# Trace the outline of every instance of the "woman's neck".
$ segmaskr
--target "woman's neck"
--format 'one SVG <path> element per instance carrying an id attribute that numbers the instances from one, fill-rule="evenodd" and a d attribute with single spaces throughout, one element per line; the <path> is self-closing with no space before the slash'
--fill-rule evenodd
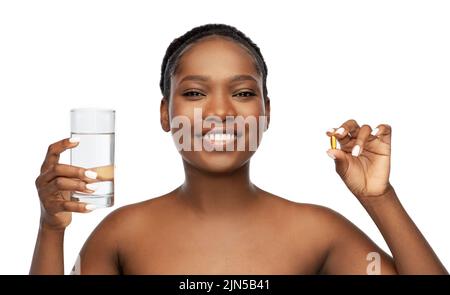
<path id="1" fill-rule="evenodd" d="M 185 172 L 185 181 L 178 190 L 178 194 L 184 202 L 200 213 L 211 214 L 219 214 L 229 212 L 236 212 L 240 210 L 245 209 L 255 201 L 257 196 L 257 187 L 251 183 L 249 175 L 249 161 L 239 168 L 231 172 L 223 173 L 213 173 L 201 170 L 191 165 L 187 162 L 183 161 Z"/>

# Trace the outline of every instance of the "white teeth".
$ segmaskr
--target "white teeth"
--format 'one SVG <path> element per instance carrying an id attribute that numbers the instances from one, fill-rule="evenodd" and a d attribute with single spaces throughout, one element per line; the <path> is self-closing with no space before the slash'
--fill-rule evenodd
<path id="1" fill-rule="evenodd" d="M 223 133 L 225 134 L 219 133 L 209 133 L 205 135 L 204 134 L 204 139 L 210 141 L 230 141 L 235 139 L 235 135 L 230 133 Z"/>

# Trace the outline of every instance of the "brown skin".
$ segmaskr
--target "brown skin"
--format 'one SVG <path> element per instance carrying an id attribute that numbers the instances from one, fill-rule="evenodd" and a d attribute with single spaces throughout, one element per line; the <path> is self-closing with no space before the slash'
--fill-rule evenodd
<path id="1" fill-rule="evenodd" d="M 139 203 L 119 208 L 102 221 L 87 240 L 80 254 L 82 274 L 347 274 L 366 274 L 369 262 L 366 258 L 369 252 L 381 253 L 381 274 L 447 274 L 446 270 L 403 208 L 389 182 L 391 128 L 387 125 L 380 125 L 378 134 L 374 137 L 369 126 L 360 126 L 352 119 L 341 125 L 345 130 L 342 135 L 328 132 L 327 136 L 336 135 L 342 149 L 329 151 L 335 159 L 337 172 L 380 229 L 395 259 L 386 254 L 355 226 L 341 215 L 321 206 L 295 203 L 263 191 L 251 182 L 249 176 L 249 160 L 254 152 L 181 152 L 186 176 L 184 184 L 168 194 Z M 262 81 L 249 54 L 239 45 L 225 38 L 209 37 L 198 42 L 185 52 L 173 77 L 170 100 L 163 98 L 161 105 L 161 124 L 164 131 L 171 132 L 170 119 L 177 115 L 192 116 L 194 107 L 202 108 L 204 116 L 217 115 L 224 120 L 227 115 L 257 116 L 264 115 L 270 118 L 270 99 L 262 99 Z M 68 192 L 75 190 L 85 190 L 85 183 L 93 181 L 84 177 L 84 169 L 58 164 L 59 153 L 76 146 L 66 139 L 51 146 L 36 183 L 41 201 L 41 223 L 30 273 L 35 274 L 63 274 L 63 243 L 64 231 L 71 221 L 71 212 L 87 212 L 84 204 L 68 201 Z M 355 143 L 362 147 L 361 155 L 355 157 L 350 154 Z M 192 75 L 208 76 L 201 81 L 183 79 Z M 231 81 L 237 75 L 248 75 L 255 79 Z M 254 96 L 241 95 L 250 91 Z"/>

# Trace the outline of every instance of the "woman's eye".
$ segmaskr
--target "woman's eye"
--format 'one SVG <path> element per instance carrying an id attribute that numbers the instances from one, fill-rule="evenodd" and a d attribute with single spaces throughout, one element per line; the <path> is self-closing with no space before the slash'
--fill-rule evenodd
<path id="1" fill-rule="evenodd" d="M 194 97 L 203 96 L 205 95 L 197 91 L 186 91 L 188 92 L 185 92 L 184 91 L 183 96 Z"/>
<path id="2" fill-rule="evenodd" d="M 255 96 L 257 95 L 253 92 L 249 91 L 243 91 L 241 92 L 240 92 L 236 94 L 232 95 L 234 96 L 241 97 L 246 97 Z"/>

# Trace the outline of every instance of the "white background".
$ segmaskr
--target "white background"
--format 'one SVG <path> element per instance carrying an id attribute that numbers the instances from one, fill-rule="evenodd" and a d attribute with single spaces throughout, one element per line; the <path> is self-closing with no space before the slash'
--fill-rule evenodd
<path id="1" fill-rule="evenodd" d="M 159 123 L 159 84 L 160 65 L 166 48 L 172 40 L 196 25 L 214 22 L 234 25 L 248 35 L 260 46 L 269 68 L 268 86 L 272 109 L 271 126 L 252 162 L 252 179 L 259 186 L 271 192 L 294 201 L 320 204 L 333 208 L 351 220 L 387 251 L 386 245 L 371 219 L 335 173 L 334 165 L 325 152 L 330 144 L 324 132 L 350 118 L 375 126 L 381 122 L 393 125 L 392 183 L 405 207 L 446 266 L 450 267 L 449 207 L 450 125 L 448 102 L 450 95 L 450 3 L 446 1 L 256 1 L 138 1 L 0 1 L 0 199 L 0 274 L 24 274 L 28 272 L 37 232 L 40 210 L 34 182 L 48 145 L 69 135 L 69 112 L 70 108 L 91 106 L 113 108 L 117 110 L 116 149 L 116 207 L 76 216 L 65 234 L 65 271 L 71 268 L 78 252 L 89 234 L 105 215 L 120 206 L 158 196 L 172 190 L 184 180 L 181 161 L 169 135 L 161 130 Z M 68 153 L 61 160 L 68 163 Z"/>

